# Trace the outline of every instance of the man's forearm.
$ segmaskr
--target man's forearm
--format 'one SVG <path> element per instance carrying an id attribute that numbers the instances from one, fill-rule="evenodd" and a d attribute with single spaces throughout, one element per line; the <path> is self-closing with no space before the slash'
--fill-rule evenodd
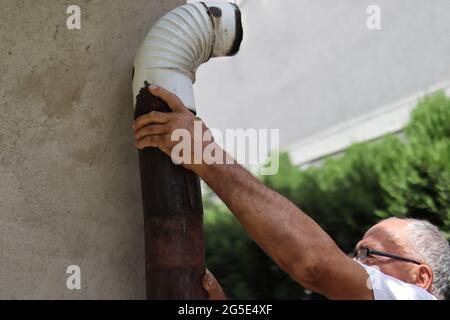
<path id="1" fill-rule="evenodd" d="M 262 183 L 250 173 L 238 164 L 221 164 L 207 165 L 198 165 L 193 169 L 225 203 L 259 246 L 282 268 L 296 280 L 306 286 L 315 280 L 312 276 L 318 276 L 316 266 L 320 264 L 319 256 L 329 251 L 339 251 L 332 239 L 310 218 L 306 215 L 291 202 Z"/>

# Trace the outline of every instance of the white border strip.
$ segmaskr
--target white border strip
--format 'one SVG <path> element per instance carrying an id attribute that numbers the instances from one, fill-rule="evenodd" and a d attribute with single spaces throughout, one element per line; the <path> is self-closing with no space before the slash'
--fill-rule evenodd
<path id="1" fill-rule="evenodd" d="M 330 155 L 341 152 L 354 143 L 375 139 L 387 134 L 401 131 L 408 122 L 412 111 L 422 97 L 443 89 L 445 93 L 450 96 L 450 81 L 446 81 L 435 85 L 395 103 L 389 104 L 363 115 L 341 123 L 289 146 L 285 149 L 289 154 L 294 164 L 299 165 L 304 165 Z"/>

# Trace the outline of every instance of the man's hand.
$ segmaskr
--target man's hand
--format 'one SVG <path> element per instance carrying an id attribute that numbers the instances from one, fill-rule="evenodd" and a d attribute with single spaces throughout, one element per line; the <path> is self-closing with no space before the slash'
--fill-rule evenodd
<path id="1" fill-rule="evenodd" d="M 177 129 L 185 129 L 190 133 L 191 141 L 191 160 L 194 159 L 194 123 L 201 120 L 190 111 L 176 95 L 162 88 L 151 85 L 149 88 L 150 93 L 164 100 L 172 111 L 171 113 L 166 113 L 154 111 L 140 117 L 135 121 L 134 126 L 136 141 L 136 147 L 141 150 L 150 147 L 159 148 L 170 157 L 173 148 L 180 141 L 172 141 L 172 134 Z M 202 138 L 204 132 L 208 130 L 202 121 L 202 135 L 201 140 L 196 143 L 201 143 L 203 151 L 205 144 Z M 187 169 L 193 169 L 193 160 L 189 163 L 182 163 Z"/>
<path id="2" fill-rule="evenodd" d="M 208 292 L 208 300 L 226 300 L 226 296 L 217 280 L 216 279 L 211 272 L 207 269 L 202 281 L 204 289 Z"/>

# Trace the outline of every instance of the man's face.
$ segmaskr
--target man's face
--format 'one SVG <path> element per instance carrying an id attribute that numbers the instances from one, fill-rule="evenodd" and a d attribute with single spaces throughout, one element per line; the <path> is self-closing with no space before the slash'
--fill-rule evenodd
<path id="1" fill-rule="evenodd" d="M 367 248 L 389 253 L 408 258 L 411 258 L 403 236 L 404 228 L 407 224 L 406 221 L 398 219 L 390 219 L 381 222 L 370 229 L 363 238 L 357 245 L 356 249 L 363 248 Z M 393 277 L 408 283 L 414 283 L 416 278 L 416 265 L 412 263 L 386 257 L 373 255 L 375 256 L 370 256 L 364 262 L 366 265 L 379 267 L 382 272 Z"/>

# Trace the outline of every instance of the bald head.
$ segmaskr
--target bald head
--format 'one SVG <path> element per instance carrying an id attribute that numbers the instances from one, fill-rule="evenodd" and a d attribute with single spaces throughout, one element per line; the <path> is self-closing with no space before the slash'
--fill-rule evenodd
<path id="1" fill-rule="evenodd" d="M 407 227 L 410 222 L 406 219 L 390 218 L 380 222 L 368 230 L 361 241 L 358 243 L 358 247 L 366 247 L 381 251 L 388 251 L 394 254 L 405 254 L 410 253 L 409 242 L 407 239 Z"/>
<path id="2" fill-rule="evenodd" d="M 405 282 L 414 284 L 423 288 L 434 294 L 441 299 L 448 295 L 450 283 L 450 250 L 449 243 L 437 227 L 426 221 L 412 219 L 390 218 L 380 222 L 368 230 L 361 241 L 358 243 L 357 248 L 368 248 L 400 256 L 409 259 L 421 262 L 421 264 L 416 264 L 406 261 L 384 257 L 374 256 L 369 258 L 366 264 L 379 267 L 382 272 Z"/>

